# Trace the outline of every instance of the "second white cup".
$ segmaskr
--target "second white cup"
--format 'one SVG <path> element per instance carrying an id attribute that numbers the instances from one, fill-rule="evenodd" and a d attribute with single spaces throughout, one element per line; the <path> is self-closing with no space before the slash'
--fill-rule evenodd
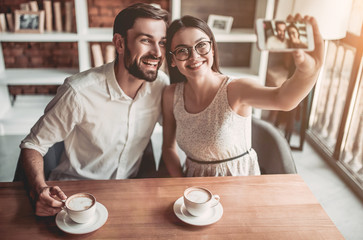
<path id="1" fill-rule="evenodd" d="M 202 187 L 198 187 L 194 186 L 196 187 L 190 187 L 185 190 L 183 195 L 185 208 L 191 215 L 196 216 L 202 216 L 214 207 L 219 203 L 220 198 L 218 195 L 214 195 L 207 189 Z"/>

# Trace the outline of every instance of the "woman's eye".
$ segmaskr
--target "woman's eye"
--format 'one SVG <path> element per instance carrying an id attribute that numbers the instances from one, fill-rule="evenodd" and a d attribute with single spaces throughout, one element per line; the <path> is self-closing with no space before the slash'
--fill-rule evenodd
<path id="1" fill-rule="evenodd" d="M 206 43 L 202 42 L 202 43 L 197 44 L 196 48 L 202 48 L 206 47 Z"/>
<path id="2" fill-rule="evenodd" d="M 181 48 L 183 49 L 179 49 L 177 52 L 177 54 L 187 54 L 188 53 L 188 49 L 186 48 Z"/>

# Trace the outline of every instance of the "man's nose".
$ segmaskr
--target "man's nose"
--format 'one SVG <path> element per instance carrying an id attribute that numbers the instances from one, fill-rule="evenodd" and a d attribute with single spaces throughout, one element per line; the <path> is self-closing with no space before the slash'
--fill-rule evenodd
<path id="1" fill-rule="evenodd" d="M 152 54 L 156 57 L 160 57 L 162 56 L 163 52 L 160 46 L 158 45 L 160 44 L 153 44 L 152 50 Z"/>

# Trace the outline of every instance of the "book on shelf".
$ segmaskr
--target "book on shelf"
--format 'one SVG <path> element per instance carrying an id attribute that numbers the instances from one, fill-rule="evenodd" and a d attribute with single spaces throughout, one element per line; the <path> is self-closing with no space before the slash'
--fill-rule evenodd
<path id="1" fill-rule="evenodd" d="M 44 10 L 37 11 L 39 12 L 39 33 L 43 33 L 44 31 L 44 22 L 45 14 Z"/>
<path id="2" fill-rule="evenodd" d="M 0 13 L 0 32 L 6 32 L 7 30 L 6 24 L 5 15 L 4 13 Z"/>
<path id="3" fill-rule="evenodd" d="M 54 9 L 55 26 L 55 30 L 58 32 L 62 32 L 63 27 L 62 24 L 61 6 L 61 3 L 59 2 L 55 2 L 53 3 Z"/>
<path id="4" fill-rule="evenodd" d="M 92 49 L 92 53 L 94 62 L 94 66 L 96 67 L 100 66 L 104 64 L 103 55 L 102 57 L 102 52 L 100 44 L 92 44 L 91 49 Z"/>
<path id="5" fill-rule="evenodd" d="M 12 13 L 6 13 L 6 18 L 8 25 L 9 31 L 14 31 L 14 23 L 12 15 Z"/>
<path id="6" fill-rule="evenodd" d="M 112 45 L 107 45 L 106 47 L 105 62 L 106 63 L 112 62 L 115 58 L 115 47 Z"/>
<path id="7" fill-rule="evenodd" d="M 37 1 L 31 1 L 29 2 L 30 10 L 35 12 L 39 11 L 38 5 Z"/>
<path id="8" fill-rule="evenodd" d="M 52 17 L 53 19 L 52 10 L 52 4 L 51 0 L 44 0 L 43 5 L 44 5 L 45 15 L 45 27 L 46 31 L 53 31 L 53 24 Z"/>
<path id="9" fill-rule="evenodd" d="M 65 3 L 65 32 L 72 32 L 72 24 L 73 26 L 72 19 L 73 21 L 72 15 L 73 3 L 72 1 L 68 1 L 66 2 Z"/>

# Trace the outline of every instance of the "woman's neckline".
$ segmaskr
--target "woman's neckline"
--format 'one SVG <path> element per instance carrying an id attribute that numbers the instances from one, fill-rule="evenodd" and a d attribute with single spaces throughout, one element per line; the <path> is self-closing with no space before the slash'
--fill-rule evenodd
<path id="1" fill-rule="evenodd" d="M 181 92 L 182 90 L 182 96 L 183 110 L 188 114 L 192 115 L 196 115 L 200 114 L 204 112 L 213 105 L 214 101 L 215 102 L 218 95 L 221 90 L 228 80 L 230 78 L 227 76 L 225 76 L 221 82 L 221 83 L 219 86 L 217 91 L 212 99 L 208 105 L 203 109 L 197 112 L 191 112 L 187 110 L 185 103 L 185 82 L 183 82 Z"/>

